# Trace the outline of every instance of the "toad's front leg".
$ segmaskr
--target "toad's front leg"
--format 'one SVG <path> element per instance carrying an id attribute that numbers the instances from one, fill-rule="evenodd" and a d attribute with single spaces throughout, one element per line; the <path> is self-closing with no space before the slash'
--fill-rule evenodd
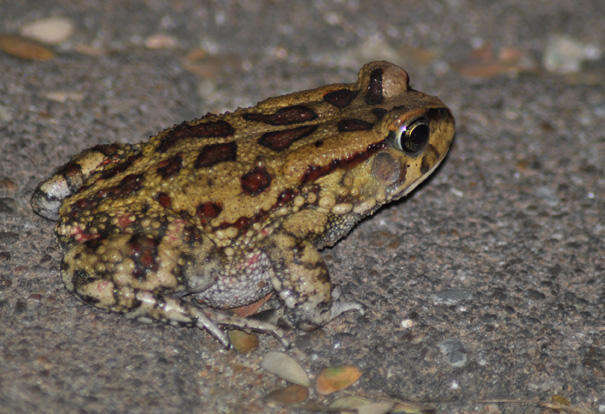
<path id="1" fill-rule="evenodd" d="M 269 238 L 265 240 L 265 250 L 271 261 L 273 268 L 272 284 L 286 308 L 284 314 L 286 321 L 297 328 L 305 330 L 312 330 L 325 324 L 345 312 L 355 310 L 363 314 L 363 306 L 355 302 L 346 302 L 334 295 L 327 268 L 318 250 L 307 240 L 298 240 L 290 234 L 285 232 L 276 232 Z"/>

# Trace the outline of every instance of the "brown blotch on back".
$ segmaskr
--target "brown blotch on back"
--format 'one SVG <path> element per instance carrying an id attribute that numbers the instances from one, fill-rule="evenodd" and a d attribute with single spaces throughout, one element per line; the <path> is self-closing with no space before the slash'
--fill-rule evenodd
<path id="1" fill-rule="evenodd" d="M 90 209 L 94 206 L 97 205 L 100 200 L 104 197 L 106 192 L 99 195 L 100 192 L 97 192 L 94 196 L 80 199 L 73 203 L 70 207 L 70 215 L 75 216 L 83 211 Z"/>
<path id="2" fill-rule="evenodd" d="M 241 178 L 241 184 L 243 191 L 249 195 L 255 196 L 263 192 L 267 188 L 268 188 L 271 182 L 271 176 L 264 167 L 256 167 L 245 174 Z"/>
<path id="3" fill-rule="evenodd" d="M 324 95 L 323 99 L 327 102 L 336 107 L 341 109 L 349 105 L 357 95 L 357 91 L 352 91 L 348 89 L 344 88 L 342 89 L 336 90 L 328 93 Z"/>
<path id="4" fill-rule="evenodd" d="M 233 224 L 233 226 L 242 232 L 248 229 L 252 223 L 251 219 L 247 217 L 240 217 L 240 218 L 236 220 Z"/>
<path id="5" fill-rule="evenodd" d="M 337 127 L 340 132 L 356 131 L 365 130 L 369 130 L 373 128 L 373 124 L 359 119 L 344 119 L 338 122 Z"/>
<path id="6" fill-rule="evenodd" d="M 251 113 L 244 114 L 243 118 L 248 121 L 260 122 L 272 125 L 286 125 L 300 123 L 310 121 L 316 118 L 317 116 L 313 110 L 302 105 L 292 105 L 294 106 L 285 107 L 278 110 L 274 114 Z"/>
<path id="7" fill-rule="evenodd" d="M 157 168 L 156 170 L 158 174 L 164 178 L 167 178 L 178 173 L 182 166 L 182 156 L 180 152 L 172 157 L 161 161 L 157 164 Z"/>
<path id="8" fill-rule="evenodd" d="M 275 151 L 281 151 L 288 148 L 292 143 L 313 133 L 317 127 L 316 125 L 308 125 L 306 126 L 284 130 L 267 132 L 260 137 L 258 141 L 259 144 Z"/>
<path id="9" fill-rule="evenodd" d="M 136 154 L 129 157 L 125 160 L 117 164 L 111 168 L 105 171 L 101 175 L 101 179 L 107 179 L 111 178 L 127 169 L 132 165 L 135 160 L 141 157 L 141 153 Z"/>
<path id="10" fill-rule="evenodd" d="M 130 174 L 122 179 L 119 184 L 109 189 L 112 197 L 120 198 L 125 197 L 139 190 L 142 186 L 144 175 L 142 174 Z"/>
<path id="11" fill-rule="evenodd" d="M 369 84 L 366 91 L 365 98 L 366 103 L 370 105 L 374 105 L 382 103 L 383 99 L 383 95 L 382 78 L 383 70 L 380 68 L 373 70 L 370 74 Z"/>
<path id="12" fill-rule="evenodd" d="M 236 159 L 237 146 L 235 142 L 231 142 L 227 143 L 206 145 L 201 150 L 194 164 L 195 168 L 209 167 L 221 162 L 232 161 Z"/>
<path id="13" fill-rule="evenodd" d="M 216 121 L 208 121 L 193 125 L 187 122 L 183 122 L 167 132 L 165 136 L 161 140 L 157 148 L 159 152 L 165 152 L 179 141 L 183 139 L 190 138 L 228 137 L 227 136 L 232 136 L 235 131 L 233 127 L 227 122 L 223 120 Z"/>
<path id="14" fill-rule="evenodd" d="M 164 192 L 160 192 L 156 194 L 154 198 L 162 207 L 166 208 L 170 208 L 172 204 L 172 200 L 170 196 L 166 193 Z"/>
<path id="15" fill-rule="evenodd" d="M 214 218 L 218 216 L 222 210 L 222 206 L 220 204 L 212 202 L 207 202 L 199 204 L 196 210 L 196 214 L 200 220 L 201 224 L 207 224 L 210 220 L 210 219 Z"/>

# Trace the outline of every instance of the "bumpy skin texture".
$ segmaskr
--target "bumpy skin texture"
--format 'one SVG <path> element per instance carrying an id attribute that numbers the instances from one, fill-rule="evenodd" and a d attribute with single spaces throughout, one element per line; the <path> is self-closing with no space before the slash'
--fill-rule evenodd
<path id="1" fill-rule="evenodd" d="M 272 325 L 241 319 L 217 310 L 250 304 L 275 290 L 284 305 L 283 319 L 304 330 L 323 325 L 346 310 L 361 310 L 359 305 L 334 299 L 326 265 L 317 251 L 343 238 L 360 219 L 373 213 L 381 205 L 404 196 L 427 177 L 445 157 L 454 135 L 454 120 L 449 110 L 439 99 L 409 88 L 407 72 L 388 62 L 370 62 L 360 70 L 357 83 L 331 85 L 263 100 L 253 107 L 219 115 L 212 114 L 168 128 L 144 143 L 100 145 L 80 153 L 36 189 L 31 202 L 36 213 L 58 221 L 56 232 L 65 251 L 61 274 L 68 289 L 90 304 L 144 320 L 157 320 L 198 326 L 209 330 L 225 344 L 229 343 L 218 325 L 230 325 L 270 331 L 283 339 L 283 333 Z M 199 302 L 209 305 L 202 311 Z"/>

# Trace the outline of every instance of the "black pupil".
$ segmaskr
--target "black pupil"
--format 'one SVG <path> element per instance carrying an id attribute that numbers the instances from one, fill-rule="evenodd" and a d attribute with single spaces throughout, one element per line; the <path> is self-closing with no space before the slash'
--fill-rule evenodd
<path id="1" fill-rule="evenodd" d="M 415 153 L 421 150 L 426 144 L 428 140 L 429 136 L 429 127 L 427 123 L 422 122 L 411 126 L 405 134 L 402 147 L 403 146 L 404 150 L 411 153 Z"/>

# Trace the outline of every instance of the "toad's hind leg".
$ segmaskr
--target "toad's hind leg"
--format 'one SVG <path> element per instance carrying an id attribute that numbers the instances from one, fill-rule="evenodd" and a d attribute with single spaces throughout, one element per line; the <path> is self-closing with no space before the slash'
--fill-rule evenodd
<path id="1" fill-rule="evenodd" d="M 144 322 L 160 321 L 176 325 L 194 326 L 207 330 L 225 346 L 229 345 L 228 337 L 218 326 L 230 326 L 272 333 L 286 345 L 283 331 L 266 322 L 246 319 L 210 308 L 202 308 L 188 300 L 184 295 L 193 287 L 185 285 L 194 271 L 197 275 L 195 290 L 204 290 L 213 284 L 221 264 L 216 257 L 214 245 L 208 238 L 198 234 L 191 248 L 185 246 L 182 241 L 191 238 L 178 222 L 167 226 L 166 234 L 159 242 L 153 236 L 137 234 L 119 234 L 75 245 L 67 250 L 62 263 L 62 277 L 67 288 L 86 302 L 100 308 L 122 313 L 131 318 L 135 318 Z M 187 261 L 187 254 L 194 255 L 198 261 L 204 264 L 205 274 L 200 274 L 200 269 Z"/>
<path id="2" fill-rule="evenodd" d="M 45 218 L 56 221 L 62 200 L 78 191 L 89 177 L 98 171 L 105 171 L 125 165 L 132 161 L 139 153 L 139 145 L 119 144 L 100 145 L 87 149 L 75 156 L 68 162 L 53 173 L 50 177 L 39 184 L 33 194 L 30 203 L 35 212 Z"/>

